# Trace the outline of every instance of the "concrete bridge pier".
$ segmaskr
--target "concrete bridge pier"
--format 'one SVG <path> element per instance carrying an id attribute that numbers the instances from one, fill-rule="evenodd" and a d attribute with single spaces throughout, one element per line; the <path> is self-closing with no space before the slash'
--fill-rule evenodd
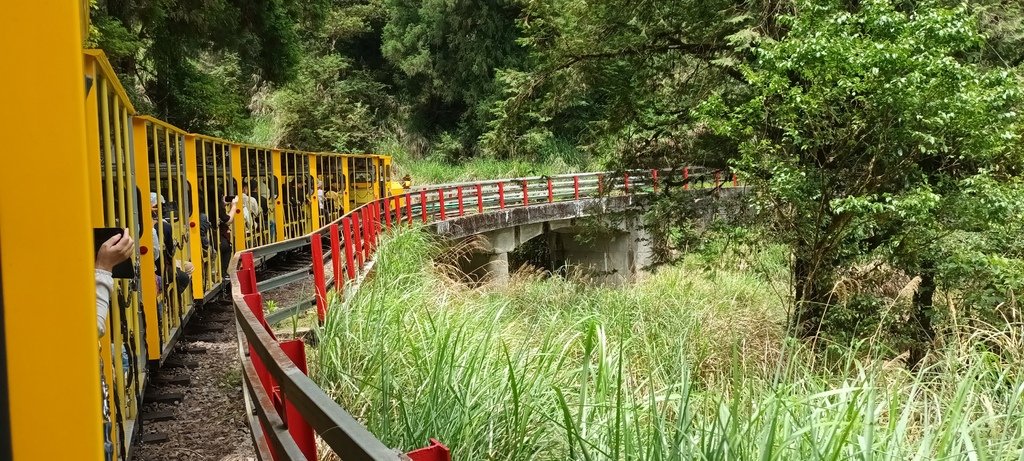
<path id="1" fill-rule="evenodd" d="M 567 226 L 553 231 L 548 237 L 550 252 L 555 264 L 589 278 L 596 283 L 611 285 L 620 285 L 633 279 L 637 274 L 646 270 L 653 263 L 653 252 L 650 246 L 650 235 L 635 219 L 625 222 L 605 223 L 608 227 L 600 232 L 585 233 L 575 226 Z"/>
<path id="2" fill-rule="evenodd" d="M 635 219 L 624 222 L 606 223 L 607 228 L 587 239 L 580 237 L 585 231 L 581 229 L 576 219 L 561 219 L 539 223 L 523 224 L 480 233 L 477 247 L 474 253 L 463 265 L 463 270 L 475 280 L 486 283 L 507 283 L 509 279 L 509 253 L 531 239 L 541 236 L 546 239 L 553 266 L 579 272 L 596 282 L 614 285 L 625 283 L 651 264 L 652 258 L 648 234 Z"/>

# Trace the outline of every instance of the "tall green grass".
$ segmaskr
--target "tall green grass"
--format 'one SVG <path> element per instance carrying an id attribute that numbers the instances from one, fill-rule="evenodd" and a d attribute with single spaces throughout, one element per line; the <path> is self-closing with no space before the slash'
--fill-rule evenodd
<path id="1" fill-rule="evenodd" d="M 1021 364 L 1024 342 L 1018 329 L 984 332 L 950 343 L 929 368 L 911 374 L 902 366 L 871 360 L 869 351 L 847 350 L 840 361 L 822 365 L 815 355 L 782 339 L 783 307 L 774 276 L 765 277 L 738 270 L 710 270 L 690 259 L 622 289 L 586 287 L 557 278 L 518 277 L 506 288 L 469 289 L 447 280 L 432 262 L 440 249 L 424 232 L 406 231 L 385 239 L 377 257 L 376 274 L 346 309 L 332 308 L 315 357 L 314 378 L 386 443 L 401 449 L 416 448 L 434 436 L 451 447 L 457 460 L 657 460 L 1024 459 L 1024 375 Z"/>

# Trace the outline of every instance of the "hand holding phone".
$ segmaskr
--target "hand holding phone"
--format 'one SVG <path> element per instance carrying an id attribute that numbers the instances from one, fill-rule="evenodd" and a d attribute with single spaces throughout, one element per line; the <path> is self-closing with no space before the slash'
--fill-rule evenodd
<path id="1" fill-rule="evenodd" d="M 130 237 L 128 229 L 110 228 L 94 229 L 94 241 L 97 246 L 96 253 L 96 268 L 110 272 L 117 278 L 130 278 L 134 275 L 134 271 L 129 260 L 134 251 L 135 241 Z"/>

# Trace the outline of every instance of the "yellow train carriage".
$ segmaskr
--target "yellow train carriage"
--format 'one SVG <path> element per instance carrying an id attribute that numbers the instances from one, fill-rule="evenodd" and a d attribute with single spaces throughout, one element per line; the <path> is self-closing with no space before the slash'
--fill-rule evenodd
<path id="1" fill-rule="evenodd" d="M 150 360 L 161 361 L 168 356 L 183 326 L 194 311 L 196 293 L 192 287 L 194 274 L 200 259 L 193 261 L 192 234 L 198 223 L 194 201 L 197 197 L 194 191 L 197 181 L 194 171 L 194 138 L 185 131 L 152 117 L 138 115 L 134 120 L 134 137 L 136 168 L 136 182 L 145 202 L 139 214 L 143 230 L 139 236 L 140 251 L 143 255 L 141 271 L 141 291 L 144 299 L 148 329 L 146 334 Z"/>
<path id="2" fill-rule="evenodd" d="M 88 170 L 91 225 L 95 228 L 110 228 L 127 229 L 136 240 L 145 226 L 139 219 L 143 195 L 136 186 L 136 166 L 133 154 L 131 117 L 136 112 L 101 51 L 88 50 L 85 54 L 84 67 L 86 78 L 85 120 L 87 141 L 85 150 L 90 166 Z M 139 282 L 140 253 L 137 246 L 129 260 L 136 271 L 134 278 L 116 278 L 111 291 L 107 322 L 99 349 L 102 372 L 109 389 L 107 402 L 112 423 L 107 436 L 113 443 L 114 454 L 126 454 L 137 426 L 138 408 L 146 376 L 147 344 L 144 339 L 143 302 L 136 288 Z"/>
<path id="3" fill-rule="evenodd" d="M 33 48 L 12 46 L 6 59 L 45 73 L 9 72 L 3 77 L 11 93 L 5 124 L 11 152 L 37 152 L 45 142 L 45 153 L 8 156 L 0 173 L 0 327 L 7 407 L 0 405 L 0 418 L 10 422 L 10 429 L 0 429 L 0 459 L 104 459 L 104 438 L 111 440 L 114 459 L 128 459 L 147 379 L 147 366 L 166 357 L 197 303 L 210 298 L 226 285 L 226 263 L 232 254 L 246 248 L 307 234 L 355 207 L 379 197 L 402 194 L 402 187 L 392 181 L 390 156 L 302 152 L 255 146 L 186 132 L 157 118 L 138 116 L 101 51 L 81 51 L 80 9 L 37 3 L 30 8 L 14 8 L 4 43 L 32 40 Z M 95 320 L 94 244 L 91 228 L 126 227 L 138 243 L 130 259 L 136 276 L 115 281 L 104 335 L 98 341 Z M 47 180 L 58 186 L 57 209 L 47 210 L 24 194 L 38 189 L 39 177 L 24 172 L 46 171 Z M 102 425 L 101 371 L 109 387 L 110 427 Z M 245 225 L 246 196 L 255 199 L 259 221 Z M 52 444 L 54 414 L 61 415 L 61 444 Z M 46 357 L 61 357 L 60 367 L 39 366 Z M 38 341 L 41 318 L 46 318 L 47 341 Z M 61 289 L 48 290 L 42 284 L 53 282 Z"/>

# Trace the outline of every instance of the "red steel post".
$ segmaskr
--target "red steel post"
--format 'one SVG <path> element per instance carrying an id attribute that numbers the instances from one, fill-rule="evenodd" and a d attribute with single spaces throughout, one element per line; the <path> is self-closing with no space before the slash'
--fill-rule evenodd
<path id="1" fill-rule="evenodd" d="M 656 169 L 652 169 L 651 172 L 653 186 L 653 190 L 656 194 L 658 191 L 658 170 Z"/>
<path id="2" fill-rule="evenodd" d="M 342 258 L 338 224 L 336 223 L 332 223 L 329 228 L 331 244 L 331 258 L 334 277 L 334 286 L 337 294 L 341 294 L 344 286 L 344 275 L 342 271 Z"/>
<path id="3" fill-rule="evenodd" d="M 732 176 L 733 185 L 734 187 L 738 187 L 739 185 L 738 177 L 734 172 Z"/>
<path id="4" fill-rule="evenodd" d="M 344 237 L 345 253 L 347 274 L 349 280 L 355 279 L 356 274 L 354 260 L 354 244 L 352 236 L 352 218 L 347 217 L 342 220 Z M 340 274 L 336 274 L 337 278 Z"/>
<path id="5" fill-rule="evenodd" d="M 429 446 L 406 453 L 410 460 L 415 461 L 452 461 L 450 451 L 447 447 L 435 439 L 431 438 Z"/>
<path id="6" fill-rule="evenodd" d="M 684 186 L 684 190 L 688 190 L 689 188 L 689 180 L 688 182 L 689 176 L 689 169 L 688 167 L 684 167 L 683 172 Z"/>
<path id="7" fill-rule="evenodd" d="M 256 287 L 254 261 L 251 252 L 243 252 L 240 259 L 240 269 L 237 275 L 241 291 L 243 295 L 257 292 Z"/>
<path id="8" fill-rule="evenodd" d="M 304 455 L 307 461 L 317 461 L 316 443 L 312 427 L 303 417 L 300 411 L 289 401 L 285 398 L 284 405 L 285 413 L 281 415 L 288 427 L 288 432 Z M 283 351 L 303 374 L 308 374 L 304 342 L 301 339 L 284 341 L 279 343 Z"/>
<path id="9" fill-rule="evenodd" d="M 498 182 L 499 206 L 502 209 L 506 208 L 505 207 L 504 192 L 504 186 L 503 182 Z"/>
<path id="10" fill-rule="evenodd" d="M 352 213 L 352 233 L 355 252 L 359 270 L 363 268 L 365 262 L 363 256 L 364 252 L 363 248 L 361 220 L 362 216 L 361 209 L 358 209 Z"/>
<path id="11" fill-rule="evenodd" d="M 413 214 L 411 200 L 411 194 L 406 193 L 404 198 L 408 224 L 411 225 L 413 222 Z"/>
<path id="12" fill-rule="evenodd" d="M 553 182 L 551 178 L 547 178 L 547 184 L 548 200 L 550 204 L 554 201 L 553 188 Z"/>
<path id="13" fill-rule="evenodd" d="M 370 248 L 377 249 L 377 236 L 381 236 L 381 201 L 377 199 L 370 208 L 370 213 L 373 217 L 374 226 L 370 227 L 371 234 L 370 235 L 370 241 L 375 244 Z"/>
<path id="14" fill-rule="evenodd" d="M 580 195 L 579 175 L 573 177 L 574 187 L 574 200 L 579 200 L 580 196 Z"/>
<path id="15" fill-rule="evenodd" d="M 420 192 L 420 196 L 421 214 L 423 223 L 427 223 L 428 219 L 427 210 L 426 193 L 425 189 Z"/>
<path id="16" fill-rule="evenodd" d="M 460 217 L 464 215 L 464 202 L 463 187 L 458 185 L 457 189 L 458 209 L 458 213 Z"/>
<path id="17" fill-rule="evenodd" d="M 439 219 L 443 221 L 446 220 L 446 206 L 445 204 L 444 189 L 439 187 L 438 191 L 439 213 Z"/>
<path id="18" fill-rule="evenodd" d="M 310 237 L 311 250 L 312 256 L 312 268 L 314 279 L 315 299 L 319 324 L 323 325 L 325 321 L 327 308 L 326 301 L 326 292 L 323 253 L 321 238 L 319 232 L 314 232 Z"/>
<path id="19" fill-rule="evenodd" d="M 484 209 L 482 193 L 482 185 L 478 183 L 475 185 L 477 198 L 478 213 L 483 213 Z"/>
<path id="20" fill-rule="evenodd" d="M 528 185 L 528 181 L 524 180 L 522 182 L 522 186 L 523 200 L 522 198 L 523 206 L 525 207 L 529 206 Z"/>
<path id="21" fill-rule="evenodd" d="M 394 222 L 395 226 L 399 226 L 402 221 L 402 208 L 401 204 L 400 197 L 396 196 L 393 196 L 393 207 L 395 216 L 394 217 Z"/>
<path id="22" fill-rule="evenodd" d="M 373 243 L 371 238 L 372 226 L 369 204 L 361 208 L 362 215 L 361 218 L 363 234 L 363 240 L 364 260 L 368 262 L 370 258 Z"/>
<path id="23" fill-rule="evenodd" d="M 624 192 L 628 194 L 630 191 L 630 177 L 628 173 L 629 172 L 625 173 L 624 174 Z"/>
<path id="24" fill-rule="evenodd" d="M 390 198 L 382 199 L 383 210 L 384 214 L 384 218 L 386 225 L 386 229 L 390 230 L 392 222 L 391 213 L 391 204 L 392 200 Z"/>

